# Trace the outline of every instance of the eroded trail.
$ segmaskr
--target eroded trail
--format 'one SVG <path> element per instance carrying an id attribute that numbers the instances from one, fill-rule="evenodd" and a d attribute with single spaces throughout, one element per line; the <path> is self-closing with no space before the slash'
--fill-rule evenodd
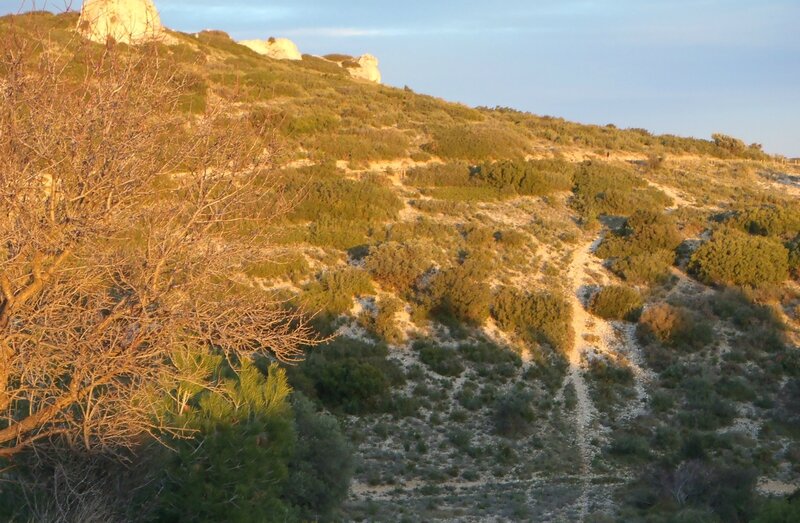
<path id="1" fill-rule="evenodd" d="M 634 375 L 636 399 L 623 407 L 619 413 L 619 420 L 633 419 L 644 411 L 648 400 L 647 385 L 652 378 L 651 373 L 645 369 L 642 354 L 635 337 L 635 325 L 624 322 L 610 322 L 594 316 L 587 311 L 588 300 L 595 289 L 610 282 L 609 275 L 599 259 L 594 256 L 594 252 L 603 239 L 602 235 L 592 241 L 580 245 L 574 253 L 568 272 L 569 296 L 572 312 L 572 327 L 575 339 L 573 350 L 569 355 L 569 369 L 565 381 L 565 386 L 571 385 L 575 392 L 575 417 L 576 443 L 581 457 L 582 489 L 577 508 L 581 521 L 587 517 L 591 508 L 592 480 L 595 476 L 592 465 L 600 450 L 598 443 L 605 439 L 604 429 L 599 422 L 597 409 L 592 400 L 589 386 L 584 375 L 591 359 L 601 357 L 607 358 L 631 369 Z"/>
<path id="2" fill-rule="evenodd" d="M 574 347 L 569 356 L 569 369 L 565 384 L 572 385 L 575 392 L 576 405 L 575 409 L 576 441 L 580 453 L 582 478 L 581 483 L 582 492 L 578 502 L 578 509 L 581 520 L 585 519 L 589 511 L 589 490 L 592 473 L 592 463 L 598 450 L 592 443 L 592 424 L 597 412 L 589 394 L 588 386 L 583 375 L 583 366 L 584 354 L 589 350 L 588 341 L 597 338 L 595 323 L 586 310 L 585 301 L 591 289 L 588 272 L 593 263 L 593 252 L 602 240 L 602 237 L 578 247 L 569 268 L 568 278 L 571 291 L 569 295 L 572 312 L 572 327 L 575 338 Z"/>

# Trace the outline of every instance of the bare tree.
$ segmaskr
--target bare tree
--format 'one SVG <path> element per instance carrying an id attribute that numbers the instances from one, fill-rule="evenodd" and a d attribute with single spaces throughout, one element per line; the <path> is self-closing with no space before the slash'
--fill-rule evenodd
<path id="1" fill-rule="evenodd" d="M 174 362 L 196 351 L 223 352 L 232 363 L 262 352 L 285 362 L 299 359 L 302 345 L 313 342 L 313 335 L 299 316 L 265 293 L 257 292 L 236 279 L 242 265 L 263 244 L 262 229 L 287 206 L 270 165 L 275 148 L 267 133 L 220 113 L 190 118 L 177 110 L 182 84 L 180 73 L 153 51 L 79 45 L 72 52 L 31 41 L 11 31 L 3 38 L 0 70 L 0 457 L 8 457 L 57 435 L 71 445 L 107 451 L 126 448 L 140 433 L 159 427 L 158 405 L 169 392 L 179 401 L 179 381 L 195 379 Z"/>

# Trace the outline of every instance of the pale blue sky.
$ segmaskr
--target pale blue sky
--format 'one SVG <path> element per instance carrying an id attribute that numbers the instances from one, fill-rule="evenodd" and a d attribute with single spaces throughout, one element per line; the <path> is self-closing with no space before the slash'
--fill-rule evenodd
<path id="1" fill-rule="evenodd" d="M 154 0 L 166 25 L 185 32 L 209 28 L 227 30 L 235 39 L 289 36 L 304 52 L 313 54 L 370 52 L 380 57 L 385 83 L 473 105 L 501 105 L 582 122 L 646 128 L 656 132 L 706 137 L 719 130 L 765 146 L 766 151 L 800 157 L 800 0 L 474 0 L 391 0 Z M 0 0 L 0 11 L 16 11 L 20 0 Z M 63 7 L 65 0 L 47 0 L 49 8 Z M 81 0 L 74 0 L 71 7 L 78 10 Z"/>

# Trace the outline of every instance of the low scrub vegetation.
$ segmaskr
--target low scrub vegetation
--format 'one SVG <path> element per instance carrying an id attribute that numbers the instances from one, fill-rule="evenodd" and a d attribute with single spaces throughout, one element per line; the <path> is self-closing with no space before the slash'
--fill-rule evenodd
<path id="1" fill-rule="evenodd" d="M 692 255 L 689 268 L 701 281 L 709 284 L 759 287 L 764 285 L 779 283 L 787 279 L 789 275 L 789 252 L 781 243 L 773 239 L 749 235 L 731 228 L 722 228 L 714 233 L 712 239 L 703 245 Z"/>
<path id="2" fill-rule="evenodd" d="M 595 294 L 592 299 L 590 305 L 590 309 L 592 313 L 602 318 L 612 320 L 622 320 L 635 321 L 640 313 L 643 304 L 643 300 L 639 292 L 635 289 L 630 287 L 617 285 L 605 287 Z"/>

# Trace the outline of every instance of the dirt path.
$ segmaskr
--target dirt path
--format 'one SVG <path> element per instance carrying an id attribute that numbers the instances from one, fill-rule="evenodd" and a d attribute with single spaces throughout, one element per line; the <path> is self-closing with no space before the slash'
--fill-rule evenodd
<path id="1" fill-rule="evenodd" d="M 587 342 L 596 338 L 595 322 L 585 308 L 590 280 L 588 271 L 594 264 L 593 253 L 602 240 L 602 237 L 580 246 L 575 252 L 569 268 L 568 278 L 571 291 L 569 297 L 572 310 L 572 327 L 575 338 L 575 344 L 569 356 L 569 369 L 565 383 L 573 386 L 576 397 L 576 411 L 575 415 L 576 439 L 582 463 L 581 495 L 578 501 L 580 520 L 584 520 L 589 513 L 589 492 L 592 473 L 592 463 L 598 450 L 592 443 L 593 421 L 598 412 L 590 398 L 588 386 L 583 376 L 583 366 L 584 354 L 592 348 Z"/>

